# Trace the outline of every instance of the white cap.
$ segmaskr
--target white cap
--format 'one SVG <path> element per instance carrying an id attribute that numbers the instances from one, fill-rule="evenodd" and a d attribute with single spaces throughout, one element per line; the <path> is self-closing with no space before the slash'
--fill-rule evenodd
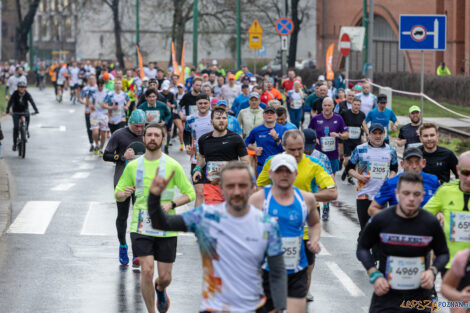
<path id="1" fill-rule="evenodd" d="M 250 81 L 255 82 L 257 81 L 256 77 L 252 76 L 251 78 L 250 76 Z"/>
<path id="2" fill-rule="evenodd" d="M 146 75 L 142 80 L 143 81 L 149 81 L 149 79 Z"/>
<path id="3" fill-rule="evenodd" d="M 169 90 L 170 86 L 170 82 L 167 80 L 165 80 L 162 84 L 162 90 Z"/>
<path id="4" fill-rule="evenodd" d="M 284 166 L 288 168 L 290 172 L 298 171 L 297 170 L 298 168 L 296 159 L 291 155 L 284 153 L 282 153 L 274 156 L 271 161 L 270 168 L 270 170 L 275 171 L 281 167 Z"/>
<path id="5" fill-rule="evenodd" d="M 212 65 L 217 65 L 218 64 L 217 60 L 214 59 L 212 62 Z"/>
<path id="6" fill-rule="evenodd" d="M 319 75 L 317 80 L 320 81 L 324 81 L 325 80 L 325 76 L 323 75 Z"/>

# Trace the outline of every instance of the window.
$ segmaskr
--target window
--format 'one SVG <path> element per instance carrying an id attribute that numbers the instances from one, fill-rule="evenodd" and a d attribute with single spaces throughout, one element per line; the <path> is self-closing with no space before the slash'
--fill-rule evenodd
<path id="1" fill-rule="evenodd" d="M 49 41 L 50 39 L 50 25 L 48 20 L 45 16 L 41 16 L 40 22 L 38 28 L 39 28 L 39 32 L 42 41 Z"/>
<path id="2" fill-rule="evenodd" d="M 68 16 L 66 16 L 64 22 L 65 27 L 64 30 L 64 34 L 66 41 L 74 41 L 72 19 L 72 17 Z"/>
<path id="3" fill-rule="evenodd" d="M 51 40 L 54 41 L 60 41 L 60 36 L 59 21 L 58 17 L 54 16 L 52 16 L 51 19 Z"/>

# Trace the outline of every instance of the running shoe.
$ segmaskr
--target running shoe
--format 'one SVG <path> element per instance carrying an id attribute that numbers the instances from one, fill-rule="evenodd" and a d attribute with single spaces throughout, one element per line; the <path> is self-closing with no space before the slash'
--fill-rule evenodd
<path id="1" fill-rule="evenodd" d="M 352 178 L 350 176 L 348 179 L 348 183 L 352 185 L 356 185 L 355 184 Z"/>
<path id="2" fill-rule="evenodd" d="M 103 157 L 104 154 L 102 150 L 99 150 L 99 157 Z"/>
<path id="3" fill-rule="evenodd" d="M 323 209 L 322 220 L 327 221 L 329 218 L 329 205 L 325 205 Z"/>
<path id="4" fill-rule="evenodd" d="M 12 148 L 12 151 L 16 151 L 17 149 L 17 144 L 14 144 Z"/>
<path id="5" fill-rule="evenodd" d="M 140 262 L 138 257 L 133 257 L 132 263 L 132 267 L 135 268 L 139 268 L 140 266 Z"/>
<path id="6" fill-rule="evenodd" d="M 157 281 L 158 277 L 156 280 L 155 278 L 155 289 L 157 297 L 157 302 L 156 307 L 159 313 L 166 313 L 168 310 L 170 306 L 170 300 L 168 296 L 167 297 L 166 289 L 162 291 L 158 291 L 157 286 L 158 286 Z"/>
<path id="7" fill-rule="evenodd" d="M 313 296 L 309 291 L 306 297 L 307 302 L 312 302 L 314 301 L 314 297 Z"/>
<path id="8" fill-rule="evenodd" d="M 185 145 L 181 144 L 179 150 L 179 151 L 183 151 L 184 150 L 184 146 Z"/>
<path id="9" fill-rule="evenodd" d="M 94 150 L 94 146 L 92 143 L 89 150 L 89 152 L 93 152 Z"/>
<path id="10" fill-rule="evenodd" d="M 96 155 L 98 155 L 99 148 L 96 146 L 95 148 L 94 146 L 94 151 L 92 152 Z"/>
<path id="11" fill-rule="evenodd" d="M 120 245 L 119 252 L 119 260 L 122 265 L 128 265 L 129 261 L 128 254 L 128 248 L 127 244 L 125 245 Z"/>
<path id="12" fill-rule="evenodd" d="M 341 180 L 344 181 L 346 178 L 347 174 L 346 169 L 345 169 L 342 174 L 341 176 Z"/>

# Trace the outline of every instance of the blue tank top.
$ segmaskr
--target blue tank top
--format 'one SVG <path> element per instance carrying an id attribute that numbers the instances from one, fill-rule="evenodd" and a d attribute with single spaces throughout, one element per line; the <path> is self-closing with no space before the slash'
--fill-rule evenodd
<path id="1" fill-rule="evenodd" d="M 280 229 L 282 240 L 284 255 L 284 262 L 286 266 L 287 274 L 290 274 L 298 272 L 308 266 L 305 250 L 306 248 L 302 239 L 304 226 L 308 216 L 307 206 L 298 188 L 294 186 L 294 202 L 288 206 L 281 205 L 275 200 L 271 192 L 271 187 L 264 187 L 265 195 L 265 199 L 263 207 L 264 212 L 277 220 Z M 265 270 L 269 270 L 267 266 L 264 266 Z"/>

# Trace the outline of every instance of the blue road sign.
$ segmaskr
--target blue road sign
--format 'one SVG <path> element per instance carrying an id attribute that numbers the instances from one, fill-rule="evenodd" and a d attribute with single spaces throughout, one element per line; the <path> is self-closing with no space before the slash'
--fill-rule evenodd
<path id="1" fill-rule="evenodd" d="M 446 50 L 446 15 L 400 15 L 399 44 L 401 50 Z"/>
<path id="2" fill-rule="evenodd" d="M 294 25 L 291 19 L 287 17 L 280 17 L 276 22 L 276 31 L 279 35 L 283 36 L 287 36 L 291 34 L 292 33 L 294 29 Z"/>
<path id="3" fill-rule="evenodd" d="M 265 47 L 264 44 L 261 49 L 259 49 L 257 53 L 259 57 L 266 57 L 267 53 L 266 45 Z"/>

